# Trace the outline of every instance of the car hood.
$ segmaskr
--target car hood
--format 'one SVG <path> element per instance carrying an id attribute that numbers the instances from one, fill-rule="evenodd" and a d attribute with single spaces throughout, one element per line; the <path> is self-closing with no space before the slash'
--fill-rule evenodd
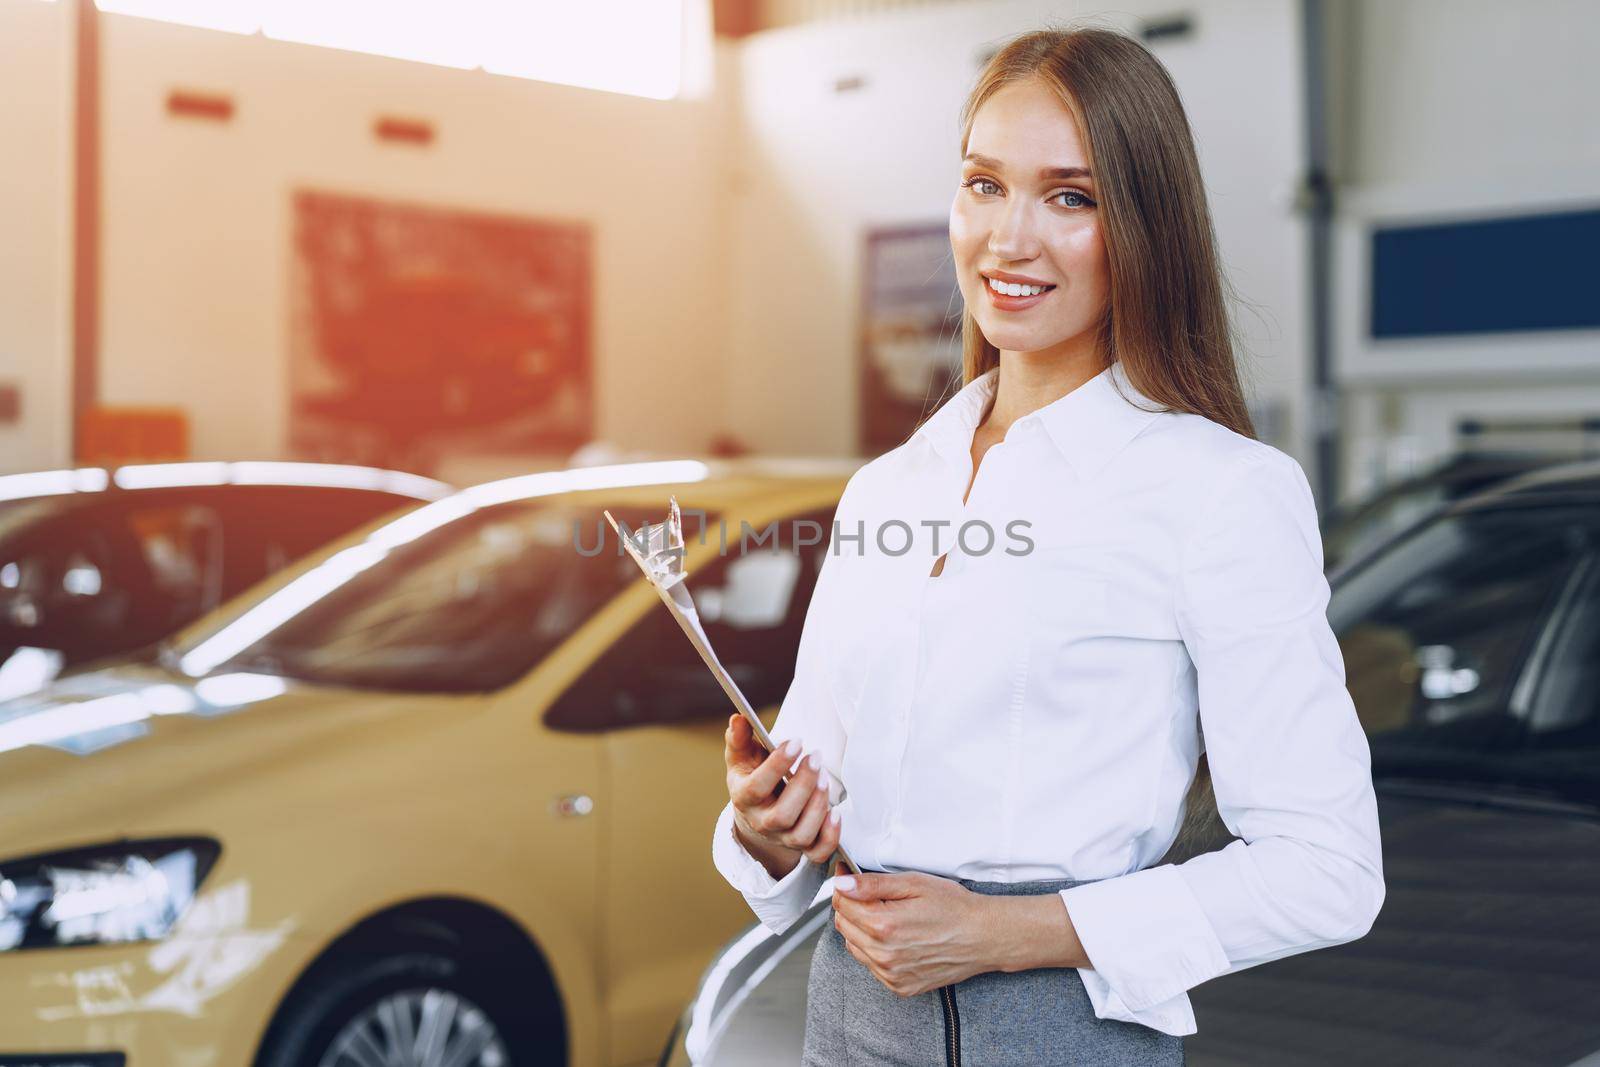
<path id="1" fill-rule="evenodd" d="M 0 703 L 0 844 L 9 856 L 112 839 L 156 826 L 179 833 L 189 827 L 169 824 L 162 812 L 191 814 L 211 784 L 237 786 L 244 776 L 266 772 L 371 741 L 376 731 L 445 698 L 324 687 L 272 675 L 243 672 L 219 673 L 196 679 L 146 664 L 121 664 L 64 677 L 36 693 Z"/>

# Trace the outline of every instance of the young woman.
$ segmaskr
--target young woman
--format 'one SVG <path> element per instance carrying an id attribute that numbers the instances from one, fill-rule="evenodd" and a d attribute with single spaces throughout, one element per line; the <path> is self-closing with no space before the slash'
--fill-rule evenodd
<path id="1" fill-rule="evenodd" d="M 1218 975 L 1364 935 L 1386 895 L 1370 761 L 1330 624 L 1315 503 L 1300 465 L 1254 437 L 1237 376 L 1211 226 L 1187 118 L 1165 68 L 1136 41 L 1104 30 L 1050 31 L 1018 37 L 988 63 L 963 111 L 963 172 L 950 215 L 951 242 L 965 305 L 965 386 L 899 447 L 862 467 L 847 484 L 773 737 L 789 744 L 768 757 L 736 715 L 726 733 L 729 802 L 714 832 L 714 863 L 768 927 L 781 932 L 818 896 L 839 842 L 869 874 L 833 882 L 833 917 L 811 962 L 806 1064 L 1178 1064 L 1195 1021 L 1186 990 Z M 1161 863 L 1188 815 L 1191 828 L 1216 814 L 1238 840 L 1180 863 Z"/>

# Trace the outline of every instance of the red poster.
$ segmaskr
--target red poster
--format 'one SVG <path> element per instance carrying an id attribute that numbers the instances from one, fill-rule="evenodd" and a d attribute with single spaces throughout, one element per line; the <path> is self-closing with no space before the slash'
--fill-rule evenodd
<path id="1" fill-rule="evenodd" d="M 299 457 L 326 461 L 371 463 L 429 473 L 444 456 L 493 453 L 566 454 L 591 437 L 593 397 L 590 348 L 591 239 L 588 225 L 463 211 L 303 190 L 294 196 L 290 448 Z"/>

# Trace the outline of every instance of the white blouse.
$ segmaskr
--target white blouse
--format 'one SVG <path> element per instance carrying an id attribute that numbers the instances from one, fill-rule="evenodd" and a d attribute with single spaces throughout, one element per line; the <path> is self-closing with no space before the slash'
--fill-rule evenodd
<path id="1" fill-rule="evenodd" d="M 1093 967 L 1078 969 L 1099 1018 L 1132 1021 L 1178 1036 L 1197 1031 L 1187 990 L 1208 979 L 1289 955 L 1355 940 L 1369 931 L 1386 895 L 1369 749 L 1346 686 L 1342 655 L 1325 615 L 1329 597 L 1314 499 L 1299 463 L 1284 453 L 1197 415 L 1157 412 L 1117 363 L 1069 394 L 1019 419 L 983 457 L 966 503 L 973 435 L 998 379 L 993 369 L 944 404 L 907 442 L 862 467 L 848 482 L 803 630 L 796 671 L 771 734 L 779 741 L 798 736 L 834 776 L 843 846 L 862 867 L 979 880 L 1096 879 L 1060 893 Z M 777 882 L 737 842 L 728 805 L 714 830 L 713 862 L 768 928 L 781 933 L 830 888 L 824 867 L 805 861 Z M 1199 754 L 1207 751 L 1220 815 L 1238 841 L 1180 864 L 1151 865 L 1173 845 Z M 930 576 L 935 558 L 948 551 L 942 574 Z"/>

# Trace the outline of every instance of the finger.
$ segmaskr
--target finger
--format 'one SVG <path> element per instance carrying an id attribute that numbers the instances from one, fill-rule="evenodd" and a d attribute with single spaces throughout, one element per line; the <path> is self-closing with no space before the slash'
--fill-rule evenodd
<path id="1" fill-rule="evenodd" d="M 853 900 L 876 900 L 903 899 L 919 895 L 918 876 L 915 872 L 900 873 L 867 873 L 842 877 L 835 882 L 836 891 Z"/>
<path id="2" fill-rule="evenodd" d="M 748 788 L 755 797 L 766 797 L 776 792 L 786 773 L 799 757 L 802 751 L 802 742 L 797 738 L 790 738 L 764 757 L 761 762 L 748 776 Z"/>
<path id="3" fill-rule="evenodd" d="M 834 919 L 834 925 L 847 942 L 861 947 L 864 951 L 869 950 L 875 954 L 881 947 L 880 943 L 870 933 L 846 916 L 836 911 Z"/>
<path id="4" fill-rule="evenodd" d="M 822 823 L 814 845 L 805 851 L 806 856 L 811 862 L 824 865 L 838 849 L 841 833 L 841 812 L 836 808 L 830 812 Z M 835 864 L 835 874 L 840 865 Z"/>
<path id="5" fill-rule="evenodd" d="M 790 831 L 798 822 L 806 806 L 817 791 L 815 787 L 819 774 L 820 756 L 813 754 L 801 763 L 801 769 L 788 779 L 769 816 L 770 825 Z"/>
<path id="6" fill-rule="evenodd" d="M 745 766 L 746 760 L 743 741 L 740 735 L 739 722 L 742 717 L 735 712 L 730 718 L 725 730 L 724 741 L 724 751 L 725 763 L 730 772 L 736 771 L 741 774 L 748 774 L 752 768 Z"/>
<path id="7" fill-rule="evenodd" d="M 827 792 L 820 787 L 814 789 L 805 804 L 785 844 L 791 848 L 806 851 L 815 847 L 819 832 L 825 824 L 829 809 Z"/>
<path id="8" fill-rule="evenodd" d="M 738 776 L 738 783 L 730 788 L 736 805 L 750 810 L 775 802 L 783 772 L 797 759 L 801 749 L 799 739 L 790 739 L 773 752 L 765 756 L 755 768 L 747 773 L 730 772 Z"/>
<path id="9" fill-rule="evenodd" d="M 744 774 L 752 773 L 769 755 L 756 739 L 752 728 L 742 714 L 734 713 L 731 717 L 725 736 L 725 758 L 729 768 Z"/>
<path id="10" fill-rule="evenodd" d="M 832 901 L 835 912 L 842 915 L 858 926 L 865 926 L 874 909 L 882 906 L 875 902 L 864 902 L 856 901 L 835 892 Z"/>

